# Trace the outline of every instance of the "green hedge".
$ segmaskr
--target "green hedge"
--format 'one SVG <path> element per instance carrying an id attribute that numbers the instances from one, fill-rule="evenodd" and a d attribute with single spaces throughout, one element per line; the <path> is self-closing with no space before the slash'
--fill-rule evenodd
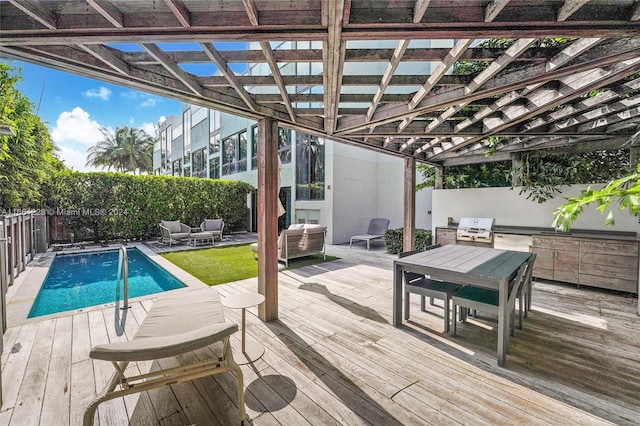
<path id="1" fill-rule="evenodd" d="M 198 227 L 204 218 L 222 218 L 225 223 L 225 232 L 231 231 L 246 230 L 248 217 L 247 196 L 254 188 L 246 182 L 179 177 L 96 172 L 89 173 L 63 172 L 54 175 L 44 189 L 45 208 L 50 215 L 63 217 L 63 222 L 71 231 L 97 241 L 116 239 L 145 239 L 159 237 L 158 223 L 162 220 L 178 220 L 192 227 Z"/>
<path id="2" fill-rule="evenodd" d="M 396 229 L 390 229 L 385 232 L 385 241 L 388 253 L 397 254 L 403 251 L 403 228 Z M 431 230 L 421 229 L 416 229 L 415 240 L 415 249 L 419 251 L 423 251 L 432 244 L 432 234 Z"/>

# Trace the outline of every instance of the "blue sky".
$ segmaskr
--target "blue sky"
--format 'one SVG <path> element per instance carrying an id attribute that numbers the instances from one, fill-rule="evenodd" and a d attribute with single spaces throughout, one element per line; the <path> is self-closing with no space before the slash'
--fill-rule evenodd
<path id="1" fill-rule="evenodd" d="M 103 127 L 113 130 L 122 125 L 141 128 L 154 136 L 153 124 L 163 120 L 167 116 L 181 113 L 181 103 L 177 101 L 103 82 L 19 61 L 5 61 L 15 69 L 22 68 L 22 79 L 17 88 L 33 102 L 34 109 L 48 126 L 52 139 L 59 148 L 58 156 L 65 161 L 67 166 L 80 171 L 97 170 L 85 167 L 87 149 L 103 138 L 98 128 Z"/>
<path id="2" fill-rule="evenodd" d="M 99 127 L 105 127 L 113 131 L 118 127 L 124 125 L 141 128 L 154 136 L 153 124 L 164 120 L 168 116 L 181 114 L 181 102 L 147 93 L 60 71 L 20 61 L 3 60 L 15 69 L 22 68 L 22 79 L 17 88 L 33 102 L 34 109 L 48 126 L 52 139 L 59 148 L 58 156 L 63 160 L 67 166 L 79 171 L 97 170 L 85 166 L 87 153 L 87 149 L 104 138 Z M 210 75 L 218 71 L 215 66 L 208 64 L 192 64 L 183 68 L 188 71 L 197 75 Z M 219 50 L 242 49 L 248 47 L 246 43 L 226 43 L 214 43 Z M 200 50 L 195 43 L 192 47 L 185 44 L 159 44 L 163 49 Z M 141 51 L 141 47 L 134 44 L 120 44 L 112 46 L 124 51 Z M 239 74 L 246 70 L 247 64 L 231 64 L 232 69 Z"/>

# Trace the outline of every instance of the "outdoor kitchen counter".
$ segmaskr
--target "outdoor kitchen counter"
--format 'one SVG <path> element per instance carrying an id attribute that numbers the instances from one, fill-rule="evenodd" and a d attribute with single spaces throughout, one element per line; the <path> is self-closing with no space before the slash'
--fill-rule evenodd
<path id="1" fill-rule="evenodd" d="M 497 225 L 494 229 L 494 248 L 535 252 L 537 256 L 533 271 L 534 277 L 586 286 L 638 294 L 640 243 L 639 233 L 603 230 L 587 230 L 575 229 L 570 232 L 556 232 L 553 228 L 506 226 Z M 436 228 L 436 243 L 445 244 L 455 244 L 456 223 L 448 226 Z"/>
<path id="2" fill-rule="evenodd" d="M 589 238 L 600 239 L 634 241 L 640 241 L 640 236 L 634 232 L 598 230 L 575 229 L 568 232 L 558 232 L 553 229 L 555 228 L 537 227 L 511 226 L 506 226 L 496 225 L 494 228 L 494 233 L 501 234 L 530 235 L 549 235 L 561 237 Z M 458 224 L 454 223 L 447 226 L 439 226 L 435 229 L 444 229 L 456 231 Z"/>

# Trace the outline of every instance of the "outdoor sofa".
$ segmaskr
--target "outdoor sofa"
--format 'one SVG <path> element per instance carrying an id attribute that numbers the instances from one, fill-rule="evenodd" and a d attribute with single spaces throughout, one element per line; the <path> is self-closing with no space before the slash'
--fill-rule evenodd
<path id="1" fill-rule="evenodd" d="M 320 254 L 326 259 L 325 246 L 326 226 L 314 224 L 291 224 L 288 229 L 282 231 L 278 239 L 278 261 L 284 262 L 287 268 L 290 259 Z M 251 247 L 252 251 L 257 254 L 259 244 L 255 243 Z"/>

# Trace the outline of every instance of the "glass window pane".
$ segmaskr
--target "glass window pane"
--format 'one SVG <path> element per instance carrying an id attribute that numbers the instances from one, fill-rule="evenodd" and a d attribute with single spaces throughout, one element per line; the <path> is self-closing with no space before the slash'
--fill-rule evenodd
<path id="1" fill-rule="evenodd" d="M 247 137 L 247 133 L 248 132 L 244 131 L 238 134 L 238 171 L 247 171 L 247 154 L 248 144 Z"/>
<path id="2" fill-rule="evenodd" d="M 220 137 L 219 132 L 215 134 L 210 136 L 209 151 L 209 155 L 212 155 L 220 152 Z"/>
<path id="3" fill-rule="evenodd" d="M 252 160 L 252 169 L 256 169 L 257 167 L 258 144 L 258 130 L 257 126 L 253 126 L 251 129 L 251 142 L 252 150 L 251 148 Z"/>
<path id="4" fill-rule="evenodd" d="M 216 157 L 209 160 L 209 176 L 210 178 L 219 179 L 220 177 L 220 157 Z"/>

